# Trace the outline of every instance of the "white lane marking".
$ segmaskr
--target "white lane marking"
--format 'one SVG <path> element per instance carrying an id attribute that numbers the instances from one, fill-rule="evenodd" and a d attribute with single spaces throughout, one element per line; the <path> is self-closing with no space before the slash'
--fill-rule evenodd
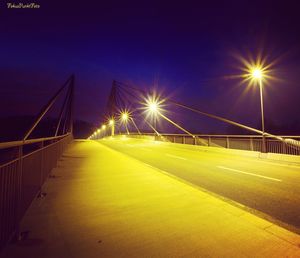
<path id="1" fill-rule="evenodd" d="M 231 171 L 235 172 L 249 175 L 258 177 L 270 180 L 281 182 L 282 180 L 270 177 L 264 176 L 257 174 L 252 173 L 239 170 L 225 167 L 223 166 L 217 166 L 218 168 Z"/>
<path id="2" fill-rule="evenodd" d="M 184 160 L 188 160 L 186 158 L 180 157 L 175 155 L 169 154 L 167 152 L 166 156 L 174 158 Z"/>

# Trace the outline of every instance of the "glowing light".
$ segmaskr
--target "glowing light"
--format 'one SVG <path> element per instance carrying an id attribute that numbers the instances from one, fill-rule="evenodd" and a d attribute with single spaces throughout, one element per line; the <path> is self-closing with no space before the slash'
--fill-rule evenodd
<path id="1" fill-rule="evenodd" d="M 281 57 L 275 58 L 270 58 L 270 55 L 264 54 L 262 49 L 257 52 L 255 56 L 249 52 L 245 55 L 241 55 L 241 53 L 233 53 L 233 55 L 238 62 L 237 67 L 240 71 L 238 74 L 226 76 L 226 78 L 231 79 L 239 79 L 239 85 L 246 85 L 244 93 L 245 94 L 252 89 L 252 86 L 256 86 L 260 84 L 267 86 L 271 83 L 270 82 L 282 81 L 282 79 L 276 76 L 276 71 L 279 67 L 277 66 L 280 61 Z"/>
<path id="2" fill-rule="evenodd" d="M 151 115 L 155 115 L 161 111 L 162 110 L 161 105 L 162 101 L 160 101 L 158 97 L 152 96 L 146 99 L 145 107 L 147 112 Z"/>
<path id="3" fill-rule="evenodd" d="M 157 135 L 159 133 L 156 131 L 157 125 L 157 122 L 159 127 L 161 122 L 160 115 L 164 113 L 166 113 L 165 106 L 166 98 L 162 98 L 161 95 L 158 94 L 154 91 L 152 94 L 145 96 L 143 102 L 140 104 L 144 105 L 140 108 L 143 110 L 143 115 L 145 116 L 145 120 L 148 125 L 154 130 Z"/>
<path id="4" fill-rule="evenodd" d="M 103 130 L 106 129 L 106 125 L 103 124 L 102 127 Z"/>
<path id="5" fill-rule="evenodd" d="M 124 123 L 125 122 L 129 119 L 129 113 L 125 111 L 121 113 L 121 119 Z"/>
<path id="6" fill-rule="evenodd" d="M 110 127 L 111 126 L 114 125 L 114 119 L 110 119 L 109 122 Z"/>
<path id="7" fill-rule="evenodd" d="M 158 106 L 156 102 L 152 102 L 154 103 L 149 103 L 149 106 L 148 107 L 150 111 L 154 113 L 157 112 L 158 108 Z"/>
<path id="8" fill-rule="evenodd" d="M 98 128 L 97 133 L 100 133 L 100 129 L 99 130 Z"/>
<path id="9" fill-rule="evenodd" d="M 243 78 L 244 78 L 243 82 L 248 82 L 248 86 L 257 85 L 258 80 L 259 81 L 267 81 L 265 80 L 271 77 L 269 76 L 268 75 L 268 70 L 260 64 L 258 63 L 259 64 L 254 64 L 250 65 L 250 64 L 244 69 L 245 73 L 244 75 L 243 73 Z"/>
<path id="10" fill-rule="evenodd" d="M 261 79 L 263 77 L 263 73 L 261 69 L 257 68 L 255 68 L 252 70 L 252 74 L 253 78 L 257 79 Z"/>

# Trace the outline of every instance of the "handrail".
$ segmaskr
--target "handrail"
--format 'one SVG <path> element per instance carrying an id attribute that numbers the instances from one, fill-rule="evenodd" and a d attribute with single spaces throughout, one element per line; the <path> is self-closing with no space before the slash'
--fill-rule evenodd
<path id="1" fill-rule="evenodd" d="M 14 239 L 20 239 L 20 223 L 26 211 L 34 199 L 39 196 L 39 193 L 42 193 L 42 187 L 54 167 L 66 148 L 68 143 L 72 141 L 72 133 L 68 133 L 64 135 L 55 137 L 48 137 L 36 139 L 31 139 L 24 141 L 19 141 L 0 143 L 1 147 L 4 148 L 18 146 L 18 157 L 10 161 L 0 165 L 0 183 L 1 187 L 0 196 L 0 210 L 5 212 L 1 212 L 0 221 L 1 234 L 0 241 L 0 252 L 8 243 Z M 45 145 L 46 144 L 41 144 L 40 148 L 29 153 L 23 152 L 23 145 L 38 142 L 46 141 L 49 140 L 58 140 Z"/>
<path id="2" fill-rule="evenodd" d="M 223 137 L 242 138 L 250 138 L 248 137 L 255 138 L 262 138 L 262 135 L 228 135 L 202 134 L 194 134 L 194 136 L 203 137 Z M 160 136 L 188 136 L 192 137 L 191 136 L 187 134 L 165 133 L 160 133 Z M 287 135 L 282 135 L 284 136 L 278 135 L 277 136 L 277 137 L 286 138 L 295 138 L 300 139 L 300 136 L 296 136 L 292 135 L 291 136 Z M 141 135 L 157 135 L 154 133 L 145 133 L 141 132 Z M 274 138 L 273 136 L 267 135 L 266 138 Z M 130 135 L 140 135 L 137 133 L 130 133 Z M 123 135 L 123 133 L 122 133 L 119 135 Z"/>
<path id="3" fill-rule="evenodd" d="M 157 135 L 153 133 L 143 133 L 139 134 L 135 132 L 129 134 L 121 133 L 115 136 L 134 136 L 132 137 L 148 136 L 155 137 L 154 139 L 159 141 L 167 139 L 167 141 L 176 142 L 176 139 L 182 139 L 181 143 L 185 144 L 187 139 L 191 138 L 193 139 L 192 144 L 190 140 L 187 144 L 199 145 L 196 139 L 200 140 L 204 140 L 204 146 L 215 146 L 219 144 L 213 141 L 217 140 L 222 142 L 220 147 L 228 148 L 232 148 L 232 144 L 234 145 L 233 149 L 249 150 L 254 151 L 260 151 L 261 146 L 259 145 L 262 139 L 262 135 L 206 135 L 202 134 L 194 135 L 196 137 L 193 137 L 187 134 L 165 134 L 161 133 L 157 138 Z M 267 137 L 269 151 L 267 152 L 273 153 L 277 153 L 295 155 L 300 155 L 300 136 L 277 136 L 281 138 L 281 141 L 271 136 Z M 246 148 L 245 145 L 238 147 L 237 143 L 243 143 L 247 144 Z"/>
<path id="4" fill-rule="evenodd" d="M 276 136 L 268 134 L 269 135 L 221 135 L 195 134 L 193 135 L 197 138 L 206 137 L 210 138 L 214 137 L 219 138 L 241 138 L 260 139 L 264 137 L 271 140 L 272 141 L 278 141 L 278 140 L 294 148 L 298 149 L 300 146 L 300 136 L 280 136 L 276 135 Z M 170 136 L 189 137 L 193 137 L 187 134 L 167 134 L 161 133 L 157 136 L 165 137 Z M 131 133 L 131 135 L 142 135 L 155 136 L 158 134 L 150 133 L 143 133 L 139 134 L 135 133 Z M 118 134 L 121 135 L 123 134 Z"/>
<path id="5" fill-rule="evenodd" d="M 55 140 L 63 138 L 68 136 L 72 134 L 70 133 L 66 133 L 66 134 L 58 136 L 46 137 L 45 138 L 29 139 L 24 141 L 20 140 L 18 141 L 4 142 L 0 143 L 0 149 L 5 149 L 15 147 L 17 147 L 29 144 L 37 143 L 51 140 Z"/>

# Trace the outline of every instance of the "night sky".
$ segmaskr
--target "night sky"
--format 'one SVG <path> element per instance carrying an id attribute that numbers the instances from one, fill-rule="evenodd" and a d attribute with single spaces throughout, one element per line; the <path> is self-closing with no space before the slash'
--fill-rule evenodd
<path id="1" fill-rule="evenodd" d="M 76 99 L 75 118 L 98 124 L 103 113 L 113 79 L 147 89 L 155 87 L 161 92 L 185 103 L 196 106 L 202 110 L 223 116 L 257 127 L 260 119 L 259 92 L 257 87 L 253 87 L 245 93 L 246 85 L 240 85 L 241 79 L 231 79 L 232 75 L 241 74 L 241 64 L 236 58 L 236 54 L 246 58 L 250 55 L 254 57 L 261 53 L 269 62 L 276 61 L 273 67 L 273 75 L 278 78 L 264 87 L 266 121 L 283 126 L 290 126 L 294 123 L 300 123 L 299 110 L 300 80 L 300 23 L 299 6 L 292 2 L 284 1 L 277 2 L 269 1 L 200 1 L 196 4 L 186 1 L 159 1 L 137 1 L 136 3 L 127 1 L 60 1 L 34 1 L 40 5 L 40 9 L 7 9 L 5 0 L 0 2 L 0 116 L 36 114 L 41 107 L 73 72 L 76 77 Z M 195 127 L 194 118 L 186 113 L 184 122 Z"/>

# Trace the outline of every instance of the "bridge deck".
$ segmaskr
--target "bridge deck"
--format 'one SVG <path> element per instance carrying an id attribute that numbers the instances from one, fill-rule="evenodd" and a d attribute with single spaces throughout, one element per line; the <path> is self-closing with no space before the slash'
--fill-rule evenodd
<path id="1" fill-rule="evenodd" d="M 43 188 L 47 194 L 45 198 L 35 200 L 22 223 L 22 229 L 29 231 L 27 237 L 16 245 L 11 245 L 4 250 L 3 257 L 73 257 L 176 257 L 180 256 L 215 257 L 300 257 L 300 240 L 299 236 L 275 225 L 167 175 L 156 169 L 107 147 L 98 142 L 88 141 L 75 141 L 64 154 L 57 167 L 52 173 L 55 177 L 49 178 Z"/>

